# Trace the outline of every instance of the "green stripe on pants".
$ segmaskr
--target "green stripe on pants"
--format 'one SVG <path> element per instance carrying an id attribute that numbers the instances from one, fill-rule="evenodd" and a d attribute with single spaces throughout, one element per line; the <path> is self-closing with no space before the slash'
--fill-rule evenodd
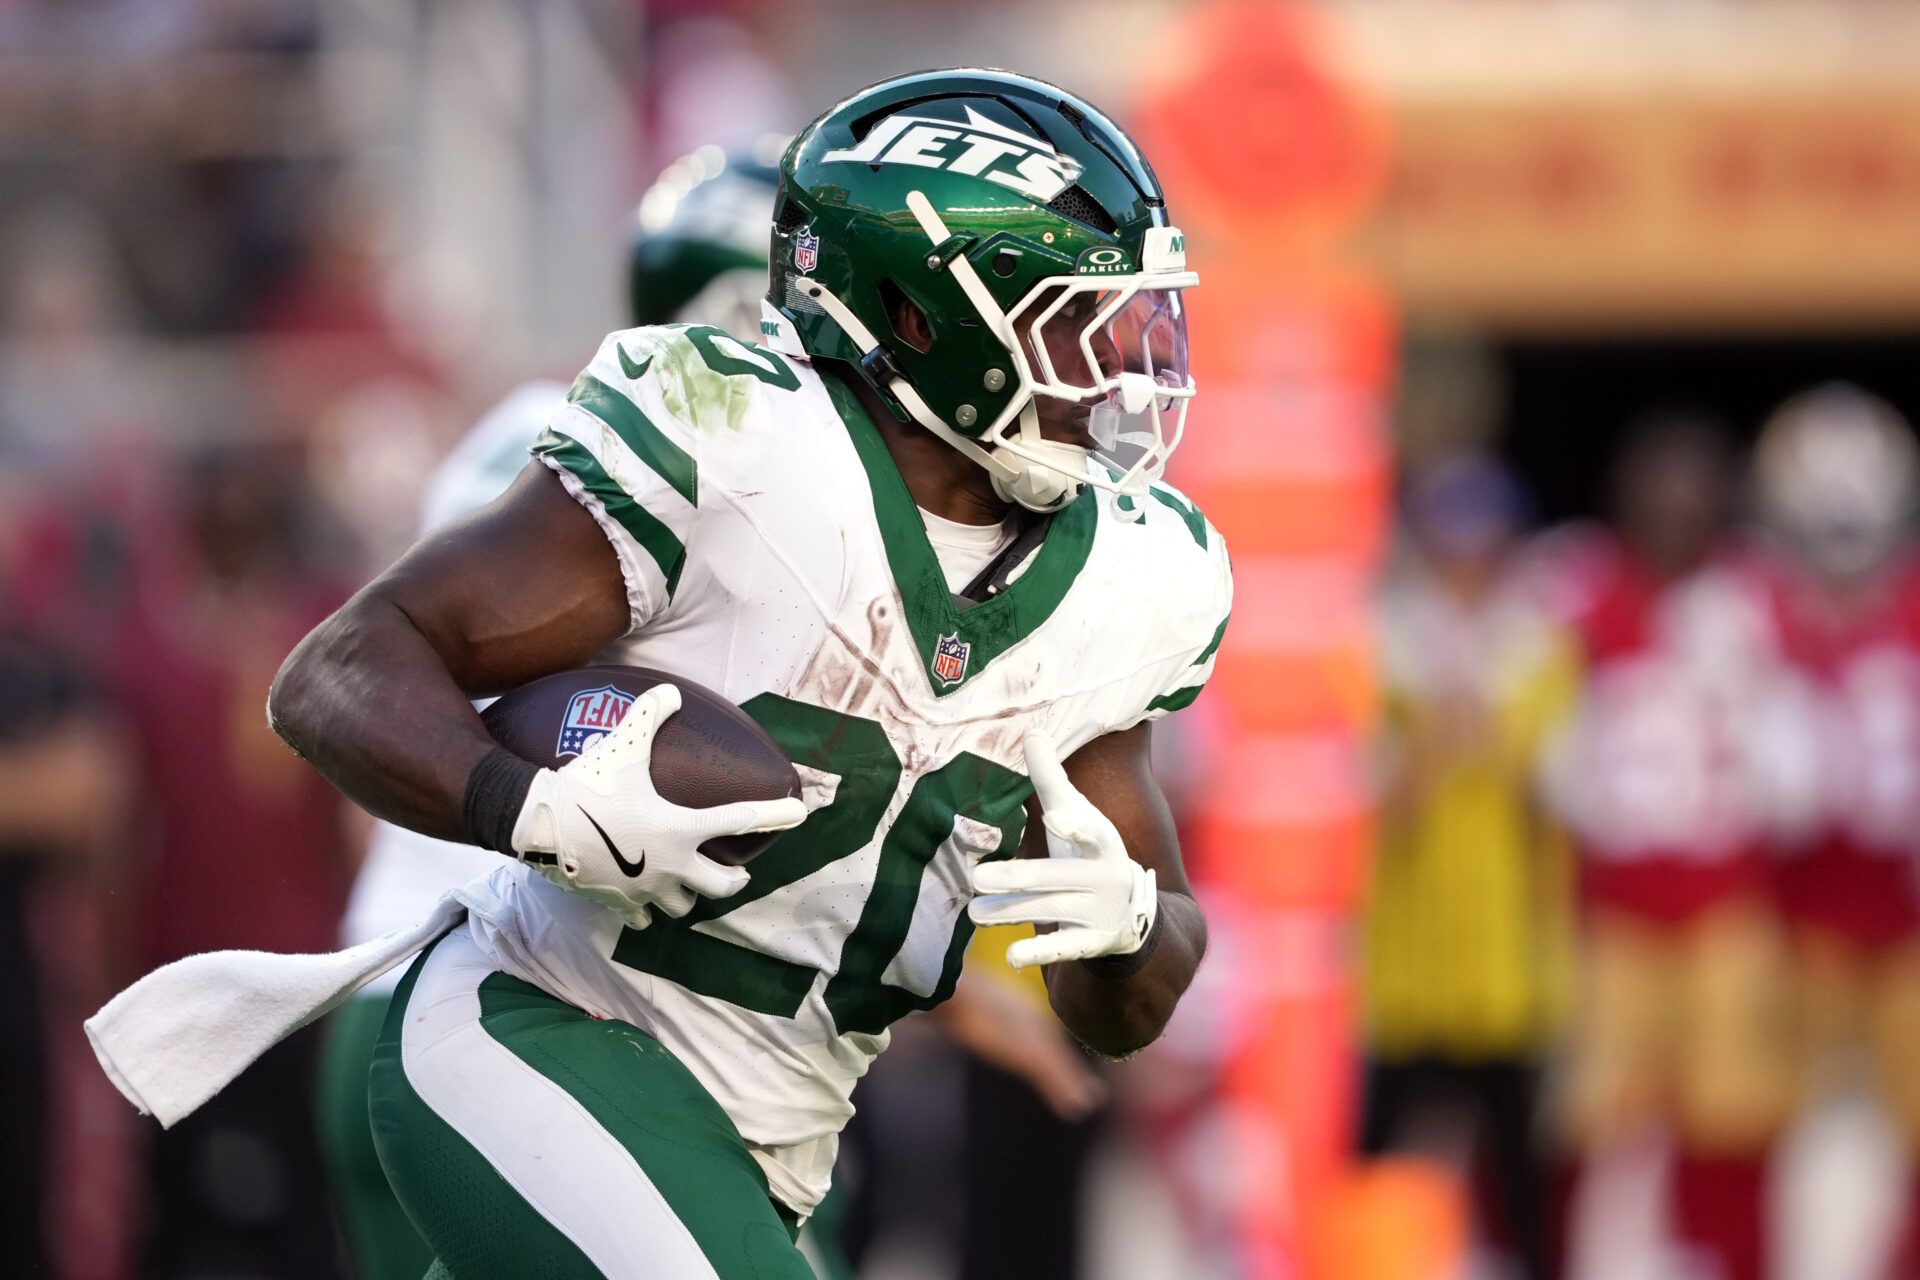
<path id="1" fill-rule="evenodd" d="M 767 1192 L 763 1176 L 723 1111 L 672 1054 L 630 1024 L 597 1019 L 491 967 L 460 930 L 417 963 L 402 985 L 375 1054 L 371 1109 L 380 1157 L 401 1200 L 453 1279 L 598 1276 L 593 1258 L 635 1280 L 717 1275 L 723 1280 L 812 1280 Z"/>
<path id="2" fill-rule="evenodd" d="M 369 1080 L 370 1112 L 376 1148 L 400 1203 L 439 1257 L 438 1268 L 458 1280 L 523 1277 L 529 1280 L 599 1280 L 600 1273 L 574 1244 L 524 1200 L 489 1163 L 421 1100 L 407 1081 L 400 1053 L 407 1004 L 433 946 L 418 957 L 394 994 L 388 1017 L 377 1042 Z"/>
<path id="3" fill-rule="evenodd" d="M 724 1280 L 813 1280 L 811 1269 L 794 1246 L 791 1228 L 776 1212 L 763 1174 L 728 1116 L 685 1067 L 657 1041 L 625 1022 L 597 1019 L 513 977 L 498 972 L 480 984 L 481 1026 L 495 1039 L 578 1101 L 634 1158 Z"/>

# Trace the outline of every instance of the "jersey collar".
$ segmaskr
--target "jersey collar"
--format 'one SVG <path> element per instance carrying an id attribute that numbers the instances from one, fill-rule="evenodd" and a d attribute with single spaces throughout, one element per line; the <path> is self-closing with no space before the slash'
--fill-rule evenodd
<path id="1" fill-rule="evenodd" d="M 1061 603 L 1091 551 L 1098 514 L 1090 488 L 1052 517 L 1044 540 L 1025 572 L 993 597 L 963 610 L 955 605 L 912 497 L 877 429 L 850 390 L 830 375 L 821 379 L 842 419 L 866 473 L 882 543 L 921 662 L 922 672 L 937 698 L 952 693 L 1043 624 Z"/>

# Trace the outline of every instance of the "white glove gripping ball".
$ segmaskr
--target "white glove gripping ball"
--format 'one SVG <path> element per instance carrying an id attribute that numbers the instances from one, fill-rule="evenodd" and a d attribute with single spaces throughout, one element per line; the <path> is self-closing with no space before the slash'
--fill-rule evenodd
<path id="1" fill-rule="evenodd" d="M 785 830 L 803 822 L 807 810 L 799 798 L 736 802 L 705 808 L 682 807 L 658 796 L 650 772 L 652 744 L 659 725 L 682 706 L 679 688 L 662 682 L 637 697 L 621 723 L 560 769 L 539 770 L 512 832 L 513 849 L 561 887 L 609 906 L 635 927 L 646 927 L 654 908 L 673 918 L 689 912 L 696 896 L 726 898 L 749 882 L 748 870 L 716 862 L 698 852 L 703 842 L 719 836 Z"/>

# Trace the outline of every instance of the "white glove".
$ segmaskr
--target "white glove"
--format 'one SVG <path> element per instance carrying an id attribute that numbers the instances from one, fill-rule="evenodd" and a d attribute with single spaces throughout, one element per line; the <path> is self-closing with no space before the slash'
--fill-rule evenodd
<path id="1" fill-rule="evenodd" d="M 664 681 L 637 697 L 620 724 L 558 770 L 541 769 L 535 777 L 512 833 L 513 850 L 561 887 L 611 907 L 634 927 L 646 927 L 652 908 L 677 918 L 691 909 L 696 895 L 722 899 L 748 884 L 748 871 L 709 859 L 697 851 L 702 842 L 718 836 L 789 829 L 804 820 L 807 810 L 799 798 L 737 802 L 706 808 L 686 808 L 659 797 L 649 773 L 650 755 L 658 725 L 682 706 L 679 688 Z"/>
<path id="2" fill-rule="evenodd" d="M 1050 856 L 983 863 L 973 868 L 970 916 L 976 924 L 1053 923 L 1061 926 L 1053 932 L 1013 943 L 1006 953 L 1013 968 L 1131 953 L 1139 949 L 1151 930 L 1158 910 L 1155 872 L 1131 860 L 1114 825 L 1072 785 L 1060 763 L 1054 742 L 1043 730 L 1030 730 L 1023 739 L 1027 769 L 1042 809 Z"/>

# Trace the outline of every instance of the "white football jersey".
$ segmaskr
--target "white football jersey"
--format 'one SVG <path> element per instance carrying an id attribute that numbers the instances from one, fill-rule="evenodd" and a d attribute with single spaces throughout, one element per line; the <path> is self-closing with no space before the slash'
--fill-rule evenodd
<path id="1" fill-rule="evenodd" d="M 966 913 L 971 864 L 1016 855 L 1029 793 L 1021 742 L 1028 727 L 1046 727 L 1063 752 L 1190 703 L 1210 673 L 1231 603 L 1230 568 L 1220 535 L 1177 491 L 1157 486 L 1131 522 L 1107 511 L 1112 496 L 1090 488 L 1058 516 L 1005 590 L 969 606 L 950 593 L 916 507 L 876 429 L 843 384 L 706 326 L 672 326 L 611 334 L 534 450 L 606 531 L 624 574 L 633 628 L 601 660 L 664 668 L 740 703 L 796 761 L 811 815 L 753 863 L 751 884 L 737 895 L 639 929 L 517 865 L 494 873 L 492 903 L 472 916 L 474 937 L 503 968 L 590 1012 L 633 1022 L 671 1049 L 722 1104 L 765 1169 L 775 1196 L 805 1214 L 823 1197 L 852 1088 L 901 1015 L 936 1005 L 953 991 L 971 929 Z"/>

